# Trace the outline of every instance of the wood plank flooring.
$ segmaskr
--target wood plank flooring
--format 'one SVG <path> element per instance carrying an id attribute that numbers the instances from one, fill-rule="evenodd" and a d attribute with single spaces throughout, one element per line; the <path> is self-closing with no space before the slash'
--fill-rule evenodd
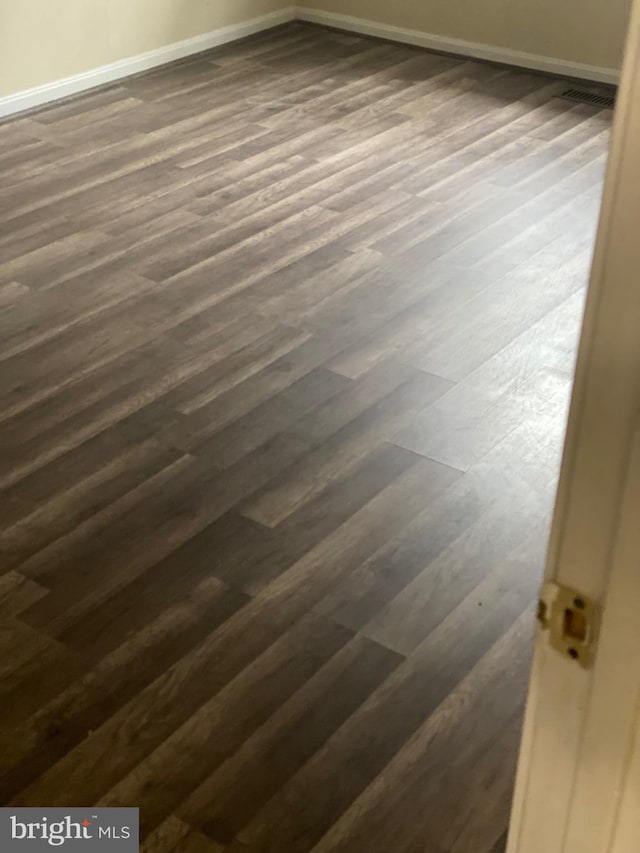
<path id="1" fill-rule="evenodd" d="M 564 81 L 294 24 L 0 124 L 0 470 L 1 800 L 18 806 L 139 805 L 144 853 L 329 853 L 500 853 L 504 848 L 532 636 L 533 606 L 542 570 L 582 306 L 600 199 L 611 113 L 557 99 Z"/>

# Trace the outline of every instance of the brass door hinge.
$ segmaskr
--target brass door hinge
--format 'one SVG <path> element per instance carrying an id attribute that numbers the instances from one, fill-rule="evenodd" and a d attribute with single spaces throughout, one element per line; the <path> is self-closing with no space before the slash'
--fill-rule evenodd
<path id="1" fill-rule="evenodd" d="M 590 668 L 594 662 L 600 618 L 600 610 L 598 605 L 578 591 L 552 583 L 546 583 L 542 588 L 539 601 L 537 619 L 542 629 L 547 632 L 550 644 L 553 648 L 564 656 L 576 661 L 581 667 Z"/>

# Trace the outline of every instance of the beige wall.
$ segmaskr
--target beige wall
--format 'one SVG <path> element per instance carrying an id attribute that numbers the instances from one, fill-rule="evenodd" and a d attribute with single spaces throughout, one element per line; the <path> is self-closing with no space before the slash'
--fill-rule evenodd
<path id="1" fill-rule="evenodd" d="M 514 50 L 607 68 L 619 69 L 631 0 L 303 0 L 299 5 L 344 14 L 433 34 L 509 48 Z"/>
<path id="2" fill-rule="evenodd" d="M 225 26 L 247 20 L 288 5 L 280 0 L 0 0 L 0 97 L 58 80 Z"/>
<path id="3" fill-rule="evenodd" d="M 0 97 L 30 89 L 222 27 L 244 21 L 289 6 L 288 0 L 0 0 Z M 619 68 L 630 0 L 303 0 L 299 5 L 350 15 L 420 31 L 607 68 Z"/>

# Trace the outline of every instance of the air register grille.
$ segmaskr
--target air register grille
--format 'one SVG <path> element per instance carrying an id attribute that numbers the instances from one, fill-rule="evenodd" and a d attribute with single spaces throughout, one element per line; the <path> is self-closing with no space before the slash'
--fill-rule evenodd
<path id="1" fill-rule="evenodd" d="M 613 108 L 615 105 L 615 95 L 607 93 L 597 92 L 576 88 L 570 88 L 562 93 L 561 98 L 578 103 L 582 103 L 603 108 Z"/>

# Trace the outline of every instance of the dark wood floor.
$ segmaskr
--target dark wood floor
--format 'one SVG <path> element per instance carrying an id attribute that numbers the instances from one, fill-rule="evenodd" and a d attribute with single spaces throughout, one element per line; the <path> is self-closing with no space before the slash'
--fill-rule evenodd
<path id="1" fill-rule="evenodd" d="M 532 633 L 532 608 L 541 574 L 607 146 L 611 113 L 559 100 L 562 81 L 297 25 L 293 25 L 0 125 L 0 397 L 2 757 L 1 801 L 18 805 L 139 805 L 146 853 L 218 851 L 289 853 L 496 853 L 504 848 Z"/>

